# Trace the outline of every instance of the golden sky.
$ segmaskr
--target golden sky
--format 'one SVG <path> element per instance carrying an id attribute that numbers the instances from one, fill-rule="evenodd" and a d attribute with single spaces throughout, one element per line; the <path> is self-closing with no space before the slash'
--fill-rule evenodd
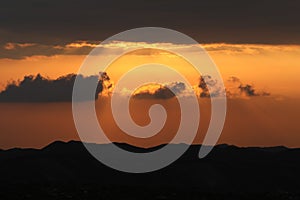
<path id="1" fill-rule="evenodd" d="M 298 122 L 300 104 L 298 100 L 300 96 L 298 86 L 300 82 L 298 75 L 300 71 L 300 45 L 277 45 L 212 43 L 202 45 L 218 67 L 227 87 L 229 87 L 227 79 L 232 76 L 237 77 L 244 83 L 254 85 L 256 89 L 270 92 L 272 96 L 264 97 L 256 97 L 245 99 L 229 99 L 228 104 L 228 110 L 224 130 L 218 143 L 225 143 L 243 146 L 265 146 L 284 145 L 292 147 L 299 147 L 300 140 Z M 1 110 L 0 135 L 0 148 L 25 147 L 41 147 L 55 140 L 63 140 L 78 139 L 72 118 L 71 103 L 36 103 L 32 104 L 20 103 L 0 103 Z M 27 75 L 40 73 L 51 78 L 55 78 L 70 73 L 76 73 L 84 60 L 87 52 L 96 46 L 96 43 L 81 41 L 62 46 L 48 47 L 63 50 L 50 56 L 42 52 L 38 55 L 13 58 L 8 56 L 0 59 L 1 72 L 0 77 L 1 89 L 4 89 L 7 82 L 20 79 Z M 146 63 L 158 63 L 171 66 L 186 76 L 193 86 L 199 82 L 199 75 L 187 61 L 177 56 L 167 52 L 153 50 L 156 46 L 161 45 L 171 48 L 178 48 L 193 55 L 193 46 L 183 45 L 134 43 L 130 45 L 145 46 L 149 49 L 137 51 L 124 55 L 112 63 L 107 71 L 113 82 L 117 82 L 118 78 L 132 67 Z M 108 100 L 97 101 L 98 115 L 100 123 L 106 124 L 106 129 L 109 130 L 114 141 L 128 142 L 138 145 L 149 146 L 168 141 L 172 136 L 179 112 L 174 111 L 176 104 L 173 99 L 163 100 L 156 100 L 160 103 L 165 104 L 171 117 L 167 123 L 165 128 L 160 134 L 163 138 L 154 137 L 146 141 L 137 140 L 123 135 L 114 123 L 111 117 Z M 147 106 L 152 100 L 145 101 L 135 100 L 136 105 L 132 107 L 133 118 L 142 125 L 147 122 Z M 201 143 L 210 116 L 209 111 L 210 105 L 207 99 L 203 99 L 199 103 L 203 115 L 196 143 Z M 126 43 L 121 42 L 100 47 L 107 49 L 108 54 L 103 56 L 109 56 L 118 54 L 119 48 L 126 48 Z M 34 47 L 34 44 L 27 44 L 5 44 L 8 51 L 21 50 Z"/>
<path id="2" fill-rule="evenodd" d="M 216 43 L 212 44 L 204 44 L 202 45 L 209 54 L 218 67 L 224 80 L 231 76 L 235 76 L 239 78 L 244 82 L 253 84 L 257 87 L 269 91 L 274 94 L 288 95 L 289 96 L 299 95 L 299 91 L 296 86 L 299 80 L 298 80 L 300 57 L 300 45 L 273 45 L 251 44 L 235 44 Z M 97 44 L 82 41 L 75 43 L 71 43 L 65 46 L 54 47 L 64 49 L 64 53 L 49 56 L 43 55 L 36 55 L 25 57 L 21 59 L 4 58 L 0 59 L 1 72 L 0 77 L 0 82 L 2 90 L 7 81 L 21 79 L 25 75 L 41 73 L 43 75 L 53 78 L 70 73 L 76 73 L 84 60 L 85 56 L 77 52 L 75 56 L 71 52 L 81 51 L 82 48 L 94 48 Z M 110 68 L 110 70 L 116 69 L 110 73 L 108 72 L 113 79 L 129 68 L 143 63 L 156 62 L 168 65 L 180 70 L 187 75 L 192 82 L 196 81 L 192 68 L 183 59 L 179 59 L 174 56 L 171 58 L 165 55 L 160 55 L 152 51 L 148 51 L 144 50 L 121 57 Z M 145 46 L 154 48 L 158 45 L 170 46 L 170 48 L 180 48 L 184 51 L 189 51 L 193 55 L 193 47 L 181 45 L 181 46 L 169 44 L 140 44 L 136 43 L 137 46 Z M 114 54 L 118 52 L 118 48 L 125 48 L 127 44 L 121 43 L 103 46 L 103 48 L 110 49 L 109 53 Z M 13 48 L 17 45 L 22 49 L 31 48 L 29 44 L 5 44 L 8 48 Z"/>
<path id="3" fill-rule="evenodd" d="M 257 94 L 271 94 L 269 95 L 231 95 L 228 99 L 228 111 L 224 129 L 219 142 L 244 146 L 266 146 L 283 145 L 300 148 L 299 122 L 300 104 L 299 76 L 300 68 L 300 34 L 299 17 L 300 1 L 291 0 L 287 3 L 282 1 L 228 1 L 193 1 L 183 4 L 182 0 L 162 1 L 136 1 L 130 4 L 126 1 L 105 1 L 91 1 L 83 4 L 49 0 L 42 2 L 28 0 L 26 1 L 6 1 L 1 5 L 0 22 L 0 91 L 4 90 L 7 84 L 14 81 L 22 80 L 24 76 L 40 74 L 52 79 L 72 73 L 77 73 L 83 62 L 92 49 L 97 48 L 98 56 L 104 58 L 114 57 L 130 46 L 147 48 L 147 50 L 141 50 L 124 55 L 112 63 L 107 71 L 112 83 L 116 84 L 122 73 L 137 65 L 156 62 L 167 65 L 177 70 L 187 78 L 194 90 L 198 90 L 199 75 L 184 59 L 165 52 L 152 50 L 161 47 L 170 51 L 175 49 L 188 54 L 202 66 L 207 68 L 204 58 L 196 56 L 195 52 L 197 45 L 167 43 L 171 38 L 157 38 L 156 43 L 134 42 L 140 40 L 139 35 L 129 40 L 132 42 L 116 41 L 106 44 L 97 45 L 107 38 L 135 27 L 164 27 L 184 33 L 199 42 L 210 56 L 218 68 L 228 91 L 239 90 L 239 86 L 254 88 Z M 41 147 L 55 140 L 63 140 L 78 139 L 72 116 L 71 103 L 22 103 L 0 102 L 0 148 L 23 147 Z M 153 99 L 134 99 L 136 106 L 132 108 L 137 122 L 144 123 L 148 120 L 144 107 L 154 101 L 164 104 L 170 109 L 171 120 L 165 130 L 174 130 L 177 114 L 175 110 L 176 104 L 173 99 Z M 110 125 L 112 136 L 120 134 L 109 114 L 109 95 L 103 95 L 96 103 L 99 110 L 99 118 Z M 208 98 L 199 98 L 200 109 L 203 115 L 204 124 L 199 132 L 198 138 L 202 138 L 209 113 Z M 160 71 L 169 79 L 163 86 L 169 86 L 178 80 L 165 71 Z M 103 67 L 101 63 L 95 63 L 90 67 L 89 74 L 98 74 L 98 67 Z M 154 91 L 161 86 L 150 84 L 137 91 Z M 120 137 L 115 140 L 136 142 L 127 137 Z M 145 73 L 134 77 L 142 80 L 150 74 Z M 156 138 L 143 143 L 146 145 L 155 144 Z M 133 91 L 124 87 L 124 93 L 128 94 Z M 40 97 L 51 92 L 42 90 L 46 93 L 39 92 Z M 229 80 L 240 80 L 235 85 Z M 111 91 L 105 90 L 104 94 L 110 94 Z M 38 93 L 33 89 L 33 94 Z"/>

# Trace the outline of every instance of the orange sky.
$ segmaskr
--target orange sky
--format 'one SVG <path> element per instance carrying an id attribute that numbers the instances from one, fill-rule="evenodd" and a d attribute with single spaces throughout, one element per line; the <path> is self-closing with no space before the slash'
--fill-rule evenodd
<path id="1" fill-rule="evenodd" d="M 299 118 L 300 108 L 299 99 L 289 99 L 279 100 L 269 97 L 256 97 L 252 99 L 229 99 L 227 114 L 225 125 L 218 143 L 223 143 L 232 144 L 240 146 L 274 146 L 283 145 L 291 147 L 300 147 L 300 135 Z M 6 149 L 16 147 L 28 147 L 41 148 L 50 143 L 56 140 L 68 141 L 71 140 L 79 140 L 72 117 L 71 103 L 0 103 L 0 127 L 1 131 L 0 138 L 0 149 Z M 107 135 L 112 141 L 123 142 L 128 142 L 135 145 L 144 146 L 156 145 L 165 142 L 169 141 L 177 130 L 178 112 L 174 99 L 168 100 L 136 100 L 131 106 L 131 111 L 134 121 L 140 125 L 144 125 L 149 121 L 147 113 L 148 106 L 153 103 L 161 103 L 166 106 L 168 116 L 166 125 L 162 131 L 155 136 L 148 139 L 135 139 L 124 134 L 113 122 L 109 106 L 110 102 L 102 99 L 96 103 L 97 115 L 104 130 L 107 131 Z M 201 117 L 199 130 L 196 138 L 195 143 L 201 143 L 209 121 L 210 105 L 208 99 L 201 99 L 200 104 Z M 180 142 L 184 142 L 184 138 L 181 138 Z"/>
<path id="2" fill-rule="evenodd" d="M 300 68 L 300 46 L 296 45 L 266 45 L 244 44 L 221 44 L 204 44 L 203 46 L 207 51 L 217 65 L 222 75 L 225 80 L 232 75 L 238 77 L 244 82 L 253 84 L 258 87 L 269 91 L 274 94 L 279 94 L 291 96 L 299 95 L 300 93 L 296 86 L 299 81 L 298 76 Z M 1 89 L 9 81 L 22 78 L 25 75 L 41 73 L 43 75 L 54 78 L 69 73 L 76 73 L 84 59 L 86 55 L 56 55 L 52 56 L 33 56 L 18 60 L 10 59 L 0 59 L 1 72 L 0 77 Z M 178 69 L 181 65 L 181 70 L 191 77 L 192 71 L 186 70 L 192 67 L 186 67 L 182 60 L 173 58 L 168 60 L 166 57 L 157 55 L 153 56 L 150 51 L 149 55 L 136 55 L 126 56 L 119 60 L 113 68 L 119 69 L 109 74 L 113 77 L 120 73 L 122 69 L 126 70 L 127 67 L 145 62 L 158 61 Z M 95 47 L 92 44 L 81 42 L 67 45 L 68 48 L 81 48 L 87 46 Z M 118 47 L 109 47 L 108 48 L 116 49 Z M 121 44 L 118 48 L 122 48 Z"/>
<path id="3" fill-rule="evenodd" d="M 300 108 L 299 98 L 300 92 L 298 88 L 300 81 L 298 77 L 300 70 L 300 45 L 266 45 L 244 44 L 221 44 L 207 44 L 203 45 L 218 67 L 224 80 L 226 80 L 231 76 L 236 76 L 244 83 L 254 84 L 255 88 L 270 92 L 272 96 L 266 97 L 256 97 L 245 99 L 229 99 L 228 104 L 228 110 L 224 130 L 218 143 L 227 143 L 242 146 L 265 146 L 284 145 L 292 147 L 300 147 L 300 139 L 298 123 Z M 71 103 L 38 103 L 34 104 L 14 103 L 0 103 L 0 148 L 25 147 L 41 147 L 55 140 L 63 140 L 78 139 L 72 118 Z M 84 59 L 86 55 L 70 55 L 38 56 L 33 56 L 22 59 L 10 59 L 4 58 L 0 59 L 1 72 L 0 77 L 2 90 L 8 81 L 20 79 L 25 75 L 41 73 L 43 75 L 53 78 L 70 73 L 76 73 Z M 144 52 L 137 52 L 124 56 L 113 63 L 107 71 L 114 82 L 118 79 L 120 75 L 131 67 L 147 62 L 156 62 L 172 66 L 186 76 L 192 84 L 197 84 L 199 76 L 186 61 L 177 57 L 144 50 Z M 110 131 L 110 136 L 116 141 L 123 141 L 146 146 L 168 141 L 174 128 L 174 123 L 178 114 L 173 108 L 177 104 L 172 100 L 156 100 L 169 107 L 170 119 L 162 133 L 163 139 L 155 137 L 146 141 L 133 140 L 126 136 L 121 136 L 122 132 L 118 129 L 111 118 L 107 99 L 97 102 L 99 120 L 106 125 L 106 129 Z M 207 99 L 201 99 L 199 103 L 203 116 L 196 142 L 201 143 L 208 122 L 210 105 Z M 137 104 L 133 108 L 133 117 L 140 124 L 147 122 L 145 106 L 151 104 L 151 100 L 143 101 L 135 100 Z M 66 49 L 88 46 L 95 47 L 91 43 L 71 43 Z M 112 48 L 112 53 L 119 48 L 124 48 L 124 43 L 117 46 L 108 46 L 104 48 Z M 175 47 L 180 48 L 193 54 L 192 48 L 182 47 Z M 27 48 L 26 45 L 20 48 Z"/>

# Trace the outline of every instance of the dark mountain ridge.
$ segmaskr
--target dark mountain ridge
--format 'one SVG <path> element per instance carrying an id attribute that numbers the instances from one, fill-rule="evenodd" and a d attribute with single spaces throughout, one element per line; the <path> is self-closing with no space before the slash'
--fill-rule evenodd
<path id="1" fill-rule="evenodd" d="M 121 191 L 132 199 L 139 199 L 135 194 L 141 197 L 155 199 L 158 194 L 163 194 L 169 199 L 182 197 L 186 195 L 190 197 L 211 197 L 215 198 L 220 197 L 235 197 L 240 200 L 246 193 L 248 198 L 254 195 L 255 199 L 275 195 L 275 199 L 287 195 L 291 197 L 299 197 L 300 179 L 300 149 L 290 149 L 282 146 L 261 148 L 262 147 L 238 147 L 224 144 L 215 146 L 212 152 L 202 160 L 197 157 L 201 145 L 191 145 L 183 156 L 167 167 L 158 171 L 142 174 L 133 174 L 116 171 L 102 164 L 89 154 L 81 142 L 71 141 L 66 143 L 57 141 L 41 149 L 13 149 L 0 151 L 0 167 L 1 187 L 6 189 L 0 192 L 0 195 L 9 196 L 30 194 L 34 196 L 38 194 L 48 197 L 53 189 L 67 193 L 71 195 L 76 191 L 84 190 L 93 195 L 98 192 L 109 195 L 113 199 L 121 197 L 117 191 Z M 115 143 L 122 148 L 134 152 L 142 152 L 153 151 L 163 146 L 146 149 L 120 143 Z M 110 144 L 91 144 L 105 146 Z M 79 193 L 80 200 L 84 193 Z M 186 145 L 184 144 L 172 144 L 176 145 Z M 12 187 L 14 192 L 10 191 Z"/>

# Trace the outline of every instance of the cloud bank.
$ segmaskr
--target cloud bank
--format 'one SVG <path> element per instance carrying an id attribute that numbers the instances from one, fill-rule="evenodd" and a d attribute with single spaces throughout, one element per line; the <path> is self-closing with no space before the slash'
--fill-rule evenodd
<path id="1" fill-rule="evenodd" d="M 133 92 L 133 97 L 139 99 L 170 99 L 174 97 L 188 97 L 196 94 L 200 98 L 212 98 L 223 97 L 226 95 L 227 98 L 248 98 L 258 96 L 270 96 L 270 93 L 262 90 L 257 90 L 253 84 L 246 83 L 242 83 L 239 78 L 235 77 L 230 77 L 226 82 L 226 87 L 224 93 L 221 89 L 221 85 L 209 75 L 200 76 L 198 85 L 194 86 L 189 90 L 185 84 L 181 82 L 177 82 L 167 83 L 161 85 L 155 84 L 146 85 L 140 88 Z M 122 95 L 131 95 L 132 91 L 124 89 Z"/>
<path id="2" fill-rule="evenodd" d="M 300 27 L 299 23 L 300 13 L 300 2 L 296 0 L 276 1 L 267 0 L 265 1 L 258 0 L 246 1 L 235 0 L 225 1 L 221 0 L 207 1 L 184 1 L 180 0 L 150 1 L 131 0 L 125 1 L 120 0 L 112 1 L 86 0 L 87 1 L 71 0 L 44 0 L 42 1 L 30 0 L 25 1 L 13 0 L 1 2 L 0 13 L 0 37 L 3 43 L 12 42 L 23 42 L 60 45 L 83 39 L 98 40 L 103 40 L 113 34 L 135 27 L 157 26 L 169 28 L 180 31 L 193 37 L 201 43 L 223 42 L 230 43 L 277 43 L 286 43 L 300 44 Z"/>
<path id="3" fill-rule="evenodd" d="M 100 80 L 98 76 L 91 76 L 85 77 L 81 75 L 71 74 L 66 75 L 60 77 L 56 79 L 51 79 L 44 77 L 39 74 L 35 76 L 31 75 L 29 76 L 25 76 L 22 81 L 10 83 L 6 86 L 5 90 L 0 93 L 0 102 L 68 102 L 72 101 L 72 95 L 74 82 L 76 78 L 82 79 L 84 81 L 92 83 L 97 84 L 95 99 L 97 99 L 99 94 L 103 91 L 103 83 L 108 77 L 106 73 L 100 75 Z M 81 99 L 84 101 L 93 99 Z"/>
<path id="4" fill-rule="evenodd" d="M 93 56 L 102 55 L 118 55 L 125 49 L 132 47 L 146 48 L 147 49 L 136 51 L 135 56 L 147 56 L 151 55 L 156 56 L 157 54 L 161 55 L 164 53 L 150 49 L 156 49 L 162 47 L 167 50 L 171 51 L 176 49 L 181 52 L 190 53 L 198 52 L 199 50 L 198 45 L 192 44 L 176 44 L 164 42 L 157 42 L 151 43 L 141 42 L 113 41 L 110 43 L 104 44 L 100 44 L 100 41 L 75 41 L 70 43 L 58 45 L 52 44 L 28 43 L 13 43 L 9 42 L 2 45 L 0 43 L 0 59 L 5 58 L 19 60 L 34 56 L 43 56 L 72 55 L 87 55 L 95 48 Z M 200 45 L 209 53 L 217 53 L 227 55 L 261 55 L 277 53 L 300 54 L 300 45 L 276 45 L 254 44 L 238 44 L 216 43 L 204 44 Z M 169 54 L 164 54 L 169 56 Z"/>
<path id="5" fill-rule="evenodd" d="M 6 87 L 0 94 L 0 102 L 68 102 L 72 101 L 73 86 L 76 78 L 82 79 L 82 81 L 86 81 L 92 84 L 97 84 L 95 99 L 81 99 L 84 101 L 98 99 L 99 94 L 109 95 L 113 92 L 114 86 L 113 82 L 106 72 L 100 72 L 98 76 L 90 76 L 86 77 L 82 75 L 70 74 L 55 79 L 51 79 L 44 77 L 39 74 L 35 76 L 32 75 L 26 76 L 21 81 L 9 83 Z M 192 88 L 188 88 L 183 82 L 175 82 L 160 84 L 149 84 L 141 87 L 134 91 L 131 91 L 124 88 L 122 93 L 118 95 L 128 95 L 133 94 L 132 97 L 136 99 L 170 99 L 175 97 L 188 97 L 195 94 L 202 98 L 211 98 L 227 96 L 229 98 L 239 98 L 259 96 L 269 96 L 270 93 L 263 91 L 259 91 L 252 85 L 247 83 L 245 84 L 241 82 L 239 78 L 235 77 L 230 77 L 227 81 L 226 93 L 222 93 L 221 87 L 218 82 L 208 75 L 200 76 L 198 85 L 197 85 Z M 210 86 L 211 91 L 208 90 Z"/>

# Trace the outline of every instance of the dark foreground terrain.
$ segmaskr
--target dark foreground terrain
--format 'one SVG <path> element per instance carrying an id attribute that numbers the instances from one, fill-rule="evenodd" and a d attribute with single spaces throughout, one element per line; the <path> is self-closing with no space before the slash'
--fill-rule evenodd
<path id="1" fill-rule="evenodd" d="M 55 142 L 40 150 L 30 149 L 13 149 L 0 152 L 0 199 L 123 199 L 198 199 L 300 199 L 300 149 L 290 149 L 283 147 L 261 148 L 241 148 L 233 146 L 223 145 L 217 145 L 205 159 L 198 159 L 197 155 L 200 147 L 199 145 L 191 146 L 187 152 L 177 161 L 164 169 L 155 172 L 143 174 L 131 174 L 116 171 L 105 166 L 92 157 L 80 142 Z M 117 144 L 132 151 L 148 151 L 124 144 Z"/>

